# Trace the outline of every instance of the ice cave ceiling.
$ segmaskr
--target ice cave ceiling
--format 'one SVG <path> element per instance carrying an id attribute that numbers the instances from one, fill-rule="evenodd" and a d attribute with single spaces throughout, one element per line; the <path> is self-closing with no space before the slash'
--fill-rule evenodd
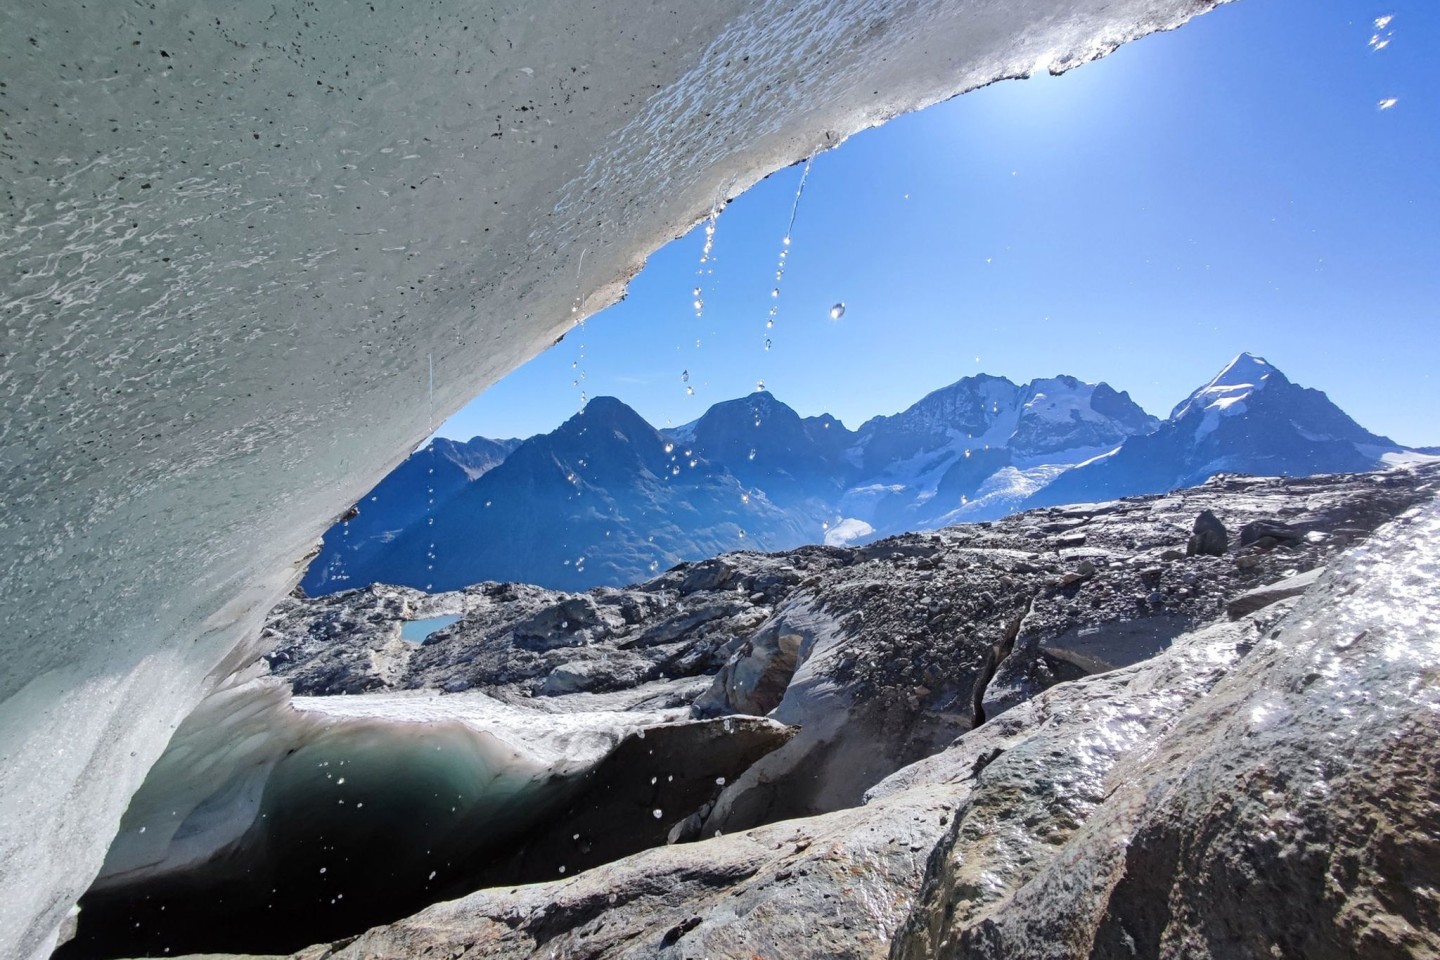
<path id="1" fill-rule="evenodd" d="M 328 2 L 10 2 L 0 8 L 0 317 L 0 578 L 5 627 L 0 699 L 0 954 L 44 957 L 78 895 L 96 873 L 125 804 L 179 722 L 205 693 L 254 658 L 258 618 L 298 575 L 302 558 L 331 520 L 463 402 L 564 333 L 577 303 L 588 314 L 615 300 L 649 252 L 761 177 L 887 118 L 997 79 L 1082 64 L 1145 32 L 1175 27 L 1215 0 L 975 0 L 634 3 Z"/>

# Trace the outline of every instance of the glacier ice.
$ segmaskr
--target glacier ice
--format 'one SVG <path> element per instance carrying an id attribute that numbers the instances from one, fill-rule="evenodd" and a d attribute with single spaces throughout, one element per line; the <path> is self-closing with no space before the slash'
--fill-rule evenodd
<path id="1" fill-rule="evenodd" d="M 6 342 L 0 357 L 0 594 L 6 626 L 0 694 L 0 954 L 45 957 L 79 894 L 96 874 L 129 799 L 181 720 L 212 689 L 254 658 L 261 615 L 296 580 L 317 534 L 462 403 L 565 332 L 577 293 L 587 314 L 617 299 L 648 253 L 763 176 L 892 116 L 1042 64 L 1056 72 L 1088 61 L 1135 37 L 1176 26 L 1219 0 L 930 0 L 900 7 L 872 0 L 704 4 L 680 16 L 629 3 L 584 7 L 563 3 L 324 4 L 299 10 L 252 2 L 137 5 L 16 0 L 0 9 L 0 59 L 5 65 L 0 268 Z"/>

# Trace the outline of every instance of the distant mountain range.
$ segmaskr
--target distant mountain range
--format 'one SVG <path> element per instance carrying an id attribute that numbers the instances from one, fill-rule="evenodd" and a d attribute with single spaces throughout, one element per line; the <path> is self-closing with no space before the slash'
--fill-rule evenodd
<path id="1" fill-rule="evenodd" d="M 448 591 L 482 580 L 513 580 L 572 590 L 634 582 L 672 564 L 735 549 L 779 550 L 816 542 L 841 545 L 899 532 L 995 518 L 1029 507 L 1161 492 L 1202 482 L 1218 472 L 1287 475 L 1358 471 L 1426 454 L 1364 430 L 1318 390 L 1299 387 L 1263 359 L 1243 353 L 1161 420 L 1143 411 L 1125 392 L 1063 376 L 1018 385 L 1003 377 L 977 374 L 935 391 L 898 415 L 872 418 L 853 432 L 831 416 L 804 418 L 765 391 L 717 404 L 691 425 L 659 431 L 618 399 L 600 396 L 553 432 L 523 440 L 436 440 L 401 464 L 358 504 L 358 513 L 332 527 L 301 583 L 311 596 L 380 581 Z"/>

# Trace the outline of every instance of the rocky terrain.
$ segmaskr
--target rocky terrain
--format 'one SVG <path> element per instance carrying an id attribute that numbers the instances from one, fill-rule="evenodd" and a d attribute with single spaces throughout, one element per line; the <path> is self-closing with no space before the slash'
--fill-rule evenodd
<path id="1" fill-rule="evenodd" d="M 1436 797 L 1424 678 L 1440 666 L 1432 585 L 1440 536 L 1432 506 L 1440 468 L 1425 466 L 1371 474 L 1281 480 L 1228 476 L 1173 494 L 1034 511 L 1002 521 L 892 538 L 859 548 L 809 547 L 781 554 L 733 554 L 677 568 L 636 587 L 570 594 L 495 582 L 436 596 L 386 586 L 282 603 L 269 620 L 269 668 L 301 694 L 358 704 L 398 696 L 458 705 L 476 697 L 575 722 L 604 710 L 646 714 L 650 726 L 621 739 L 556 816 L 517 825 L 504 854 L 450 876 L 442 897 L 460 897 L 364 935 L 340 956 L 1001 956 L 1251 956 L 1267 936 L 1288 956 L 1347 956 L 1373 942 L 1375 956 L 1422 956 L 1440 946 L 1429 887 L 1435 867 L 1401 843 L 1429 821 Z M 703 738 L 749 737 L 702 776 L 689 770 L 650 819 L 636 813 Z M 695 721 L 721 725 L 672 736 L 665 763 L 646 768 L 647 728 Z M 400 622 L 444 612 L 462 619 L 415 645 L 399 638 Z M 112 923 L 134 915 L 123 883 L 100 899 Z M 90 947 L 105 933 L 83 918 L 72 956 L 116 956 Z M 1366 768 L 1392 773 L 1400 792 L 1377 794 Z M 520 888 L 548 876 L 558 862 L 574 877 Z"/>
<path id="2" fill-rule="evenodd" d="M 812 546 L 774 555 L 740 553 L 675 568 L 638 587 L 567 594 L 525 585 L 488 583 L 437 597 L 383 585 L 327 598 L 286 600 L 267 626 L 277 642 L 268 662 L 301 693 L 317 695 L 400 689 L 479 690 L 505 701 L 648 690 L 651 704 L 688 705 L 696 716 L 767 715 L 801 728 L 800 736 L 728 789 L 708 818 L 707 831 L 740 829 L 783 817 L 822 813 L 852 805 L 878 780 L 1056 683 L 1136 663 L 1161 651 L 1178 635 L 1300 592 L 1337 553 L 1430 493 L 1434 468 L 1415 471 L 1291 480 L 1227 477 L 1168 495 L 1036 511 L 995 522 L 903 535 L 858 548 Z M 463 620 L 414 646 L 397 639 L 398 622 L 410 611 L 464 613 Z M 1219 535 L 1207 542 L 1193 530 L 1207 510 Z"/>

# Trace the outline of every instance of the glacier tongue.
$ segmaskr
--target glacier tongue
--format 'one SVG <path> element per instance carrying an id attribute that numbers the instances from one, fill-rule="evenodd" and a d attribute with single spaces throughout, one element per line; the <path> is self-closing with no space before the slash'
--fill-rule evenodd
<path id="1" fill-rule="evenodd" d="M 1216 0 L 977 0 L 897 6 L 872 0 L 703 4 L 682 23 L 639 4 L 500 3 L 320 4 L 299 13 L 264 4 L 86 5 L 19 0 L 0 11 L 0 54 L 7 66 L 0 261 L 9 344 L 0 365 L 9 387 L 0 399 L 1 579 L 6 639 L 0 686 L 0 954 L 45 957 L 77 897 L 97 871 L 129 798 L 179 722 L 211 688 L 255 656 L 260 616 L 299 575 L 295 565 L 322 529 L 462 403 L 564 332 L 578 291 L 586 314 L 614 301 L 649 252 L 764 175 L 890 117 L 1000 78 L 1072 67 L 1215 6 Z"/>

